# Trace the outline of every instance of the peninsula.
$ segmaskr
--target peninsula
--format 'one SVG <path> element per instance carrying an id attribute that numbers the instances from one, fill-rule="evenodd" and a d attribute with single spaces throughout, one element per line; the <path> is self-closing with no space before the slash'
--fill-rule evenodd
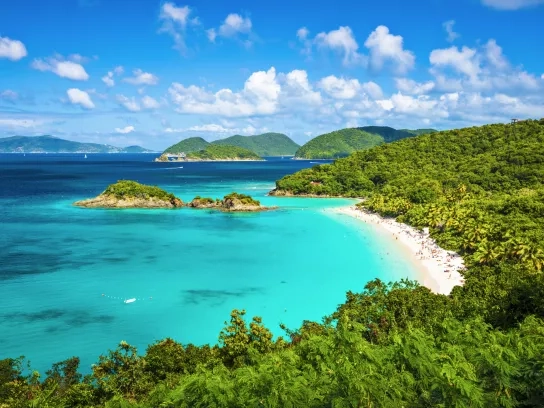
<path id="1" fill-rule="evenodd" d="M 214 198 L 196 196 L 191 202 L 187 203 L 187 207 L 198 209 L 215 209 L 226 212 L 254 212 L 271 210 L 278 207 L 266 207 L 261 205 L 260 201 L 254 199 L 250 196 L 233 192 L 223 197 L 223 199 L 212 199 Z"/>
<path id="2" fill-rule="evenodd" d="M 156 186 L 150 186 L 141 184 L 134 181 L 126 180 L 121 180 L 116 183 L 110 185 L 97 197 L 75 202 L 74 205 L 79 207 L 92 208 L 177 208 L 183 207 L 182 200 L 160 188 Z"/>
<path id="3" fill-rule="evenodd" d="M 228 145 L 222 145 L 208 144 L 206 147 L 200 150 L 187 152 L 168 152 L 169 149 L 154 161 L 162 162 L 173 161 L 183 161 L 187 162 L 204 161 L 258 161 L 265 160 L 250 150 L 241 147 Z"/>

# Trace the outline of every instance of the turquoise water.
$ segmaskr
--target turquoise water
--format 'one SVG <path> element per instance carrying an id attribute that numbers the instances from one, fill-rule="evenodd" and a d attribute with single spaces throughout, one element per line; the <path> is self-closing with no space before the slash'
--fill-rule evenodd
<path id="1" fill-rule="evenodd" d="M 232 308 L 245 309 L 249 317 L 258 315 L 275 334 L 281 335 L 280 322 L 294 329 L 304 320 L 319 320 L 344 301 L 346 290 L 360 291 L 368 280 L 378 277 L 386 281 L 415 276 L 414 265 L 401 257 L 385 256 L 395 243 L 365 224 L 345 216 L 325 212 L 326 208 L 348 205 L 353 201 L 337 199 L 274 198 L 266 196 L 277 178 L 312 164 L 289 160 L 260 163 L 189 163 L 180 168 L 170 163 L 151 163 L 149 155 L 128 155 L 122 159 L 93 154 L 85 163 L 78 157 L 23 158 L 0 156 L 0 215 L 3 219 L 0 234 L 0 359 L 24 355 L 42 372 L 54 362 L 76 355 L 82 359 L 82 371 L 87 372 L 100 355 L 125 340 L 144 351 L 147 345 L 166 336 L 184 343 L 214 343 Z M 158 185 L 189 201 L 195 195 L 219 197 L 232 191 L 250 194 L 266 205 L 280 206 L 276 211 L 251 214 L 228 214 L 203 210 L 104 210 L 75 208 L 70 204 L 75 200 L 96 195 L 107 185 L 119 178 L 130 178 Z M 138 298 L 133 304 L 123 304 L 126 298 Z"/>

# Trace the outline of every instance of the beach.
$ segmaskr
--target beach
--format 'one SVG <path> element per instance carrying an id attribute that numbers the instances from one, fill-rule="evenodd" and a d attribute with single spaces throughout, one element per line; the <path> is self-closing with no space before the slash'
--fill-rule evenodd
<path id="1" fill-rule="evenodd" d="M 436 293 L 448 295 L 454 287 L 464 285 L 464 279 L 460 272 L 465 269 L 463 259 L 454 252 L 440 248 L 427 232 L 422 232 L 410 226 L 397 222 L 393 219 L 384 218 L 377 214 L 352 206 L 339 208 L 327 209 L 327 211 L 347 215 L 372 225 L 384 232 L 390 234 L 392 238 L 405 247 L 408 253 L 413 259 L 420 271 L 418 281 Z"/>

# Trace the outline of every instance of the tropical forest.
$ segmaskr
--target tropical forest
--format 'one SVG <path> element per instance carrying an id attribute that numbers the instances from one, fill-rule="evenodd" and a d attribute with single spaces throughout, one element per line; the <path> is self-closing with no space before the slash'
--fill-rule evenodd
<path id="1" fill-rule="evenodd" d="M 218 336 L 217 344 L 200 346 L 163 339 L 140 351 L 124 341 L 98 357 L 89 375 L 80 375 L 77 355 L 55 364 L 45 373 L 34 372 L 26 359 L 18 356 L 0 361 L 0 408 L 80 408 L 297 407 L 322 408 L 435 407 L 544 407 L 544 119 L 466 128 L 419 135 L 354 152 L 350 156 L 284 177 L 276 182 L 276 192 L 290 195 L 359 198 L 362 208 L 430 232 L 441 247 L 458 252 L 465 260 L 464 285 L 455 287 L 449 295 L 436 294 L 412 281 L 391 282 L 369 281 L 360 293 L 348 292 L 343 303 L 320 321 L 304 321 L 300 327 L 270 327 L 258 316 L 247 316 L 244 310 L 232 310 Z"/>

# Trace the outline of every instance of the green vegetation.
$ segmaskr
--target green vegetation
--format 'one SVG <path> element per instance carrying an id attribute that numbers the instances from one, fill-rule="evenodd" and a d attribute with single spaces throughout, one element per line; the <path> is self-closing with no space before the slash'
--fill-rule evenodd
<path id="1" fill-rule="evenodd" d="M 366 149 L 376 146 L 383 143 L 383 137 L 360 130 L 356 128 L 348 128 L 321 135 L 309 141 L 297 150 L 295 157 L 309 159 L 333 159 L 346 156 L 355 151 Z"/>
<path id="2" fill-rule="evenodd" d="M 130 146 L 126 148 L 121 148 L 109 145 L 90 143 L 83 143 L 61 139 L 53 136 L 45 135 L 43 136 L 15 136 L 4 138 L 0 138 L 0 153 L 93 153 L 147 153 L 153 151 L 137 146 Z"/>
<path id="3" fill-rule="evenodd" d="M 118 182 L 110 185 L 104 190 L 103 195 L 110 195 L 114 196 L 118 199 L 137 198 L 147 199 L 150 198 L 154 198 L 165 201 L 172 201 L 176 199 L 175 195 L 166 191 L 156 186 L 152 186 L 144 185 L 134 181 L 128 180 L 119 180 Z"/>
<path id="4" fill-rule="evenodd" d="M 436 132 L 434 129 L 426 129 L 410 130 L 406 129 L 400 130 L 384 126 L 366 126 L 364 127 L 343 129 L 322 135 L 316 137 L 305 144 L 296 152 L 295 157 L 309 159 L 335 159 L 345 157 L 354 152 L 360 150 L 365 150 L 384 143 L 388 143 L 418 135 Z"/>
<path id="5" fill-rule="evenodd" d="M 224 139 L 213 141 L 212 144 L 223 145 L 228 145 L 241 147 L 252 151 L 261 157 L 268 156 L 281 156 L 294 155 L 297 150 L 300 146 L 297 144 L 284 134 L 278 133 L 265 133 L 260 135 L 248 136 L 235 135 Z"/>
<path id="6" fill-rule="evenodd" d="M 189 160 L 263 160 L 252 151 L 240 147 L 227 145 L 218 145 L 208 144 L 205 149 L 189 153 L 185 156 Z"/>
<path id="7" fill-rule="evenodd" d="M 234 192 L 224 196 L 223 201 L 225 203 L 231 201 L 239 201 L 242 205 L 259 206 L 260 206 L 260 201 L 253 199 L 251 196 Z"/>
<path id="8" fill-rule="evenodd" d="M 183 140 L 167 148 L 164 153 L 176 154 L 181 153 L 189 153 L 205 149 L 209 144 L 207 141 L 200 137 L 192 137 Z"/>
<path id="9" fill-rule="evenodd" d="M 449 296 L 435 294 L 411 281 L 386 284 L 377 280 L 369 282 L 361 293 L 347 292 L 346 301 L 321 322 L 305 321 L 298 329 L 283 328 L 286 336 L 274 338 L 258 316 L 246 323 L 244 311 L 234 310 L 219 335 L 217 346 L 182 345 L 168 338 L 152 345 L 140 356 L 126 341 L 99 358 L 90 375 L 82 378 L 77 372 L 77 357 L 55 364 L 41 379 L 37 373 L 23 374 L 24 359 L 0 360 L 0 407 L 89 408 L 284 407 L 328 408 L 332 407 L 413 408 L 426 407 L 491 408 L 544 407 L 544 275 L 542 271 L 544 231 L 544 120 L 506 125 L 493 125 L 442 132 L 415 137 L 361 151 L 330 165 L 321 165 L 278 180 L 277 186 L 293 192 L 367 197 L 362 206 L 421 228 L 426 226 L 441 246 L 461 252 L 467 265 L 464 287 L 456 287 Z"/>

